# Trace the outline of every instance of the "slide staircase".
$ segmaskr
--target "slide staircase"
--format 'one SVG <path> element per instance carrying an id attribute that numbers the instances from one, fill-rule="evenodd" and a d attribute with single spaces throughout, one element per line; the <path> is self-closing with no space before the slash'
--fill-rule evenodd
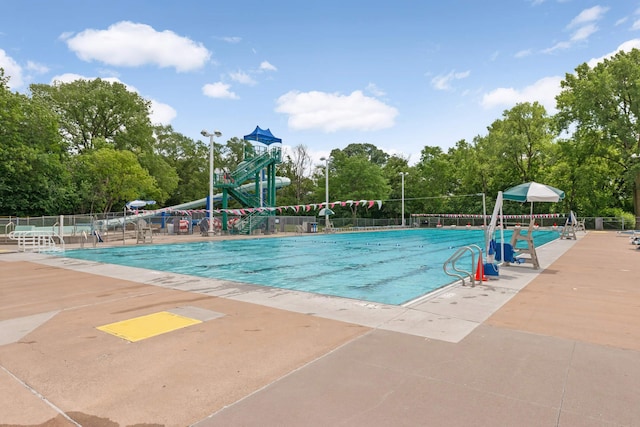
<path id="1" fill-rule="evenodd" d="M 229 196 L 245 207 L 249 208 L 270 207 L 275 207 L 275 195 L 276 185 L 275 166 L 281 162 L 281 147 L 277 146 L 267 147 L 260 147 L 252 146 L 245 149 L 244 160 L 232 172 L 217 174 L 215 178 L 214 186 L 223 191 L 222 206 L 226 210 Z M 254 212 L 235 224 L 232 232 L 240 234 L 250 234 L 261 227 L 274 212 L 268 211 Z M 253 191 L 249 191 L 252 185 L 247 185 L 247 181 L 254 181 Z M 263 187 L 265 173 L 266 171 L 266 188 Z M 222 222 L 224 228 L 227 223 L 225 218 Z"/>

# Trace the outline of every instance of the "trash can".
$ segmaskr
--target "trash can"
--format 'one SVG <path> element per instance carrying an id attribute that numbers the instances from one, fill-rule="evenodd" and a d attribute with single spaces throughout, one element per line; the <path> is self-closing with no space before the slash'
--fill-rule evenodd
<path id="1" fill-rule="evenodd" d="M 309 233 L 316 233 L 317 231 L 317 223 L 315 222 L 308 222 L 307 225 L 307 230 L 305 230 Z"/>
<path id="2" fill-rule="evenodd" d="M 595 229 L 598 230 L 602 230 L 604 229 L 603 224 L 603 218 L 601 217 L 596 217 L 595 220 Z"/>
<path id="3" fill-rule="evenodd" d="M 178 230 L 175 234 L 188 234 L 189 232 L 189 221 L 187 220 L 182 219 L 178 221 Z M 174 223 L 174 232 L 176 228 L 175 225 L 175 221 Z"/>

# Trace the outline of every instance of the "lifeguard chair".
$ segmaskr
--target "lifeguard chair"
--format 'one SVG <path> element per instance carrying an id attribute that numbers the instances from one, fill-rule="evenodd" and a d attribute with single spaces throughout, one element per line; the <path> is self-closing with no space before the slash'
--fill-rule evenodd
<path id="1" fill-rule="evenodd" d="M 139 219 L 136 224 L 136 244 L 141 243 L 152 243 L 153 239 L 153 234 L 151 226 L 143 219 Z"/>
<path id="2" fill-rule="evenodd" d="M 570 211 L 570 213 L 561 232 L 560 239 L 571 239 L 576 240 L 577 238 L 576 233 L 576 229 L 578 225 L 577 219 L 573 211 Z"/>
<path id="3" fill-rule="evenodd" d="M 532 217 L 526 234 L 522 233 L 523 228 L 519 227 L 514 228 L 511 240 L 511 245 L 514 251 L 514 256 L 518 263 L 531 263 L 534 269 L 539 269 L 540 267 L 533 238 L 533 232 L 535 225 L 535 219 Z M 524 247 L 517 247 L 518 242 L 524 242 Z"/>

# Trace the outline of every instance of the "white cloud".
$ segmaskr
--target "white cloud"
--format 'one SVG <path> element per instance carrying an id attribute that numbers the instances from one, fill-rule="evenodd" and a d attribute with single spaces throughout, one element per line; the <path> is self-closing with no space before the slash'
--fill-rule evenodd
<path id="1" fill-rule="evenodd" d="M 277 71 L 277 68 L 267 61 L 264 61 L 260 64 L 259 69 L 262 71 Z"/>
<path id="2" fill-rule="evenodd" d="M 564 41 L 556 44 L 550 48 L 545 49 L 544 48 L 543 53 L 552 53 L 553 51 L 570 48 L 573 45 L 569 42 Z"/>
<path id="3" fill-rule="evenodd" d="M 94 80 L 98 77 L 88 77 L 73 73 L 66 73 L 52 77 L 51 82 L 52 85 L 58 83 L 69 83 L 78 80 L 85 80 L 87 81 Z M 111 83 L 120 83 L 124 85 L 129 92 L 139 93 L 135 87 L 128 85 L 120 80 L 116 77 L 100 77 L 100 79 Z"/>
<path id="4" fill-rule="evenodd" d="M 433 87 L 438 90 L 447 90 L 451 89 L 451 83 L 453 80 L 457 80 L 461 79 L 466 78 L 470 75 L 470 71 L 460 72 L 451 71 L 451 72 L 445 75 L 439 75 L 433 78 L 432 78 L 431 82 Z"/>
<path id="5" fill-rule="evenodd" d="M 240 71 L 233 73 L 229 73 L 229 75 L 232 80 L 242 84 L 249 85 L 254 85 L 258 83 L 251 77 L 251 76 L 246 73 L 242 71 Z"/>
<path id="6" fill-rule="evenodd" d="M 154 99 L 150 99 L 151 104 L 150 111 L 150 120 L 152 124 L 160 124 L 167 125 L 171 123 L 173 119 L 178 115 L 175 109 L 169 105 L 158 101 Z"/>
<path id="7" fill-rule="evenodd" d="M 608 53 L 601 57 L 592 59 L 587 62 L 587 65 L 592 68 L 596 66 L 599 63 L 614 56 L 617 52 L 628 52 L 635 48 L 640 50 L 640 39 L 633 39 L 628 41 L 621 44 L 617 49 L 612 52 Z"/>
<path id="8" fill-rule="evenodd" d="M 37 63 L 32 61 L 28 61 L 26 66 L 27 70 L 34 72 L 38 74 L 43 74 L 48 72 L 49 68 L 42 64 Z"/>
<path id="9" fill-rule="evenodd" d="M 554 112 L 556 104 L 555 97 L 560 93 L 562 77 L 558 76 L 542 78 L 533 84 L 522 89 L 506 88 L 498 88 L 484 95 L 481 104 L 483 108 L 488 109 L 496 107 L 504 107 L 509 108 L 518 103 L 527 102 L 532 103 L 536 101 L 545 107 L 548 113 Z"/>
<path id="10" fill-rule="evenodd" d="M 7 55 L 3 49 L 0 49 L 0 68 L 3 68 L 4 70 L 5 77 L 10 77 L 8 83 L 8 87 L 12 89 L 19 88 L 24 84 L 22 72 L 22 68 L 14 59 Z"/>
<path id="11" fill-rule="evenodd" d="M 568 24 L 567 28 L 579 27 L 584 25 L 601 19 L 603 16 L 609 9 L 608 7 L 595 6 L 584 10 L 577 16 Z"/>
<path id="12" fill-rule="evenodd" d="M 240 99 L 234 92 L 230 91 L 230 85 L 226 84 L 222 82 L 217 82 L 212 84 L 206 84 L 202 89 L 204 95 L 212 98 L 229 99 Z"/>
<path id="13" fill-rule="evenodd" d="M 69 83 L 78 80 L 91 80 L 95 78 L 92 78 L 86 77 L 78 74 L 72 73 L 65 73 L 63 74 L 54 76 L 51 80 L 50 84 L 53 85 L 57 83 Z"/>
<path id="14" fill-rule="evenodd" d="M 563 50 L 571 48 L 575 43 L 586 40 L 593 34 L 599 30 L 595 22 L 603 18 L 604 14 L 610 9 L 607 7 L 596 6 L 584 10 L 579 14 L 568 24 L 566 28 L 573 31 L 569 41 L 562 41 L 557 43 L 551 47 L 543 50 L 542 53 L 551 53 L 558 50 Z"/>
<path id="15" fill-rule="evenodd" d="M 139 92 L 136 88 L 121 81 L 116 77 L 101 77 L 102 80 L 112 83 L 122 83 L 129 92 L 136 93 L 148 100 L 151 104 L 149 114 L 151 123 L 167 125 L 177 116 L 176 110 L 169 105 L 151 98 L 147 98 L 139 94 Z M 72 73 L 65 73 L 65 74 L 54 76 L 51 80 L 51 84 L 62 83 L 70 83 L 77 80 L 84 80 L 88 81 L 96 79 L 96 77 L 88 77 Z"/>
<path id="16" fill-rule="evenodd" d="M 531 55 L 532 54 L 532 50 L 530 49 L 525 49 L 527 50 L 522 50 L 518 52 L 514 55 L 516 59 L 517 58 L 523 58 Z"/>
<path id="17" fill-rule="evenodd" d="M 180 36 L 171 31 L 157 31 L 149 25 L 123 21 L 112 25 L 106 30 L 87 29 L 74 36 L 66 34 L 60 37 L 66 40 L 67 45 L 81 59 L 89 62 L 95 60 L 113 66 L 135 67 L 150 64 L 154 64 L 162 68 L 173 67 L 179 72 L 189 71 L 203 67 L 212 54 L 201 44 Z"/>
<path id="18" fill-rule="evenodd" d="M 395 123 L 394 120 L 398 113 L 397 109 L 388 105 L 374 98 L 366 96 L 360 91 L 355 91 L 348 95 L 315 91 L 305 92 L 290 91 L 277 99 L 276 112 L 289 114 L 288 124 L 291 129 L 299 130 L 316 129 L 327 133 L 343 130 L 373 131 L 392 127 Z"/>
<path id="19" fill-rule="evenodd" d="M 583 26 L 576 30 L 572 36 L 570 41 L 575 42 L 585 40 L 592 34 L 596 32 L 599 28 L 594 24 L 589 24 L 584 26 Z"/>
<path id="20" fill-rule="evenodd" d="M 386 95 L 386 93 L 373 83 L 369 83 L 366 88 L 366 91 L 377 97 L 382 97 Z"/>
<path id="21" fill-rule="evenodd" d="M 236 44 L 240 42 L 242 39 L 241 37 L 235 36 L 228 36 L 226 37 L 222 37 L 222 41 L 223 40 L 228 43 L 232 44 Z"/>
<path id="22" fill-rule="evenodd" d="M 621 18 L 615 22 L 614 26 L 618 26 L 623 24 L 628 21 L 628 17 L 624 16 L 626 17 Z"/>
<path id="23" fill-rule="evenodd" d="M 636 31 L 636 30 L 640 30 L 640 19 L 634 21 L 631 27 L 631 30 Z"/>

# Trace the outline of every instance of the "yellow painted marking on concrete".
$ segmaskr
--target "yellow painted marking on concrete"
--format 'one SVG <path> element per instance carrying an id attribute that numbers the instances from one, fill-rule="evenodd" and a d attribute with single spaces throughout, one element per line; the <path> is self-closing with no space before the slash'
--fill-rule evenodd
<path id="1" fill-rule="evenodd" d="M 96 328 L 100 330 L 132 342 L 136 342 L 148 338 L 179 329 L 196 324 L 202 323 L 202 321 L 168 312 L 160 312 L 152 314 L 100 326 Z"/>

